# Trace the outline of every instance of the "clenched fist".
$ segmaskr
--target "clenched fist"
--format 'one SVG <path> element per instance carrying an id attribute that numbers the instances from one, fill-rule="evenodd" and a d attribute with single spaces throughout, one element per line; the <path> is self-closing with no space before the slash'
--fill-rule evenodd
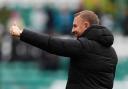
<path id="1" fill-rule="evenodd" d="M 23 29 L 21 29 L 15 24 L 11 26 L 9 30 L 10 30 L 10 34 L 15 38 L 20 38 L 20 36 L 23 31 Z"/>

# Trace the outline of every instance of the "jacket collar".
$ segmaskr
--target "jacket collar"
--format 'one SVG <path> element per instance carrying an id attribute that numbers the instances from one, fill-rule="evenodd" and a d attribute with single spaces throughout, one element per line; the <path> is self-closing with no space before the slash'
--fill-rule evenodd
<path id="1" fill-rule="evenodd" d="M 85 30 L 85 31 L 81 37 L 85 37 L 90 40 L 93 40 L 105 46 L 111 46 L 113 44 L 114 38 L 112 34 L 106 27 L 99 25 L 93 25 L 91 26 Z"/>

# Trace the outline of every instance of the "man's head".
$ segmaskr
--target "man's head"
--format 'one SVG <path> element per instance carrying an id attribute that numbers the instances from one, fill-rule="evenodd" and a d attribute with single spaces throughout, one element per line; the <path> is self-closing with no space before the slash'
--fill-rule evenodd
<path id="1" fill-rule="evenodd" d="M 93 12 L 91 11 L 85 10 L 83 11 L 82 11 L 78 13 L 75 14 L 75 16 L 73 24 L 72 32 L 76 37 L 80 37 L 88 27 L 89 27 L 93 24 L 97 24 L 98 26 L 99 22 L 99 19 L 97 15 Z"/>

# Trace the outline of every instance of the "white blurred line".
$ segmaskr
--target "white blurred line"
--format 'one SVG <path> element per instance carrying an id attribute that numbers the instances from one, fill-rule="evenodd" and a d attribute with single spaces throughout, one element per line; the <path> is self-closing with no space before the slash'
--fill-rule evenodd
<path id="1" fill-rule="evenodd" d="M 128 81 L 116 81 L 115 80 L 113 89 L 128 89 Z"/>

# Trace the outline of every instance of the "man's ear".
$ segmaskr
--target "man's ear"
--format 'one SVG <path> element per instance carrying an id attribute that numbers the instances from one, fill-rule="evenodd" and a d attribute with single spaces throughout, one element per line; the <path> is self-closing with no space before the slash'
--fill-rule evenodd
<path id="1" fill-rule="evenodd" d="M 91 24 L 87 21 L 85 21 L 84 24 L 85 28 L 88 28 L 90 25 Z"/>

